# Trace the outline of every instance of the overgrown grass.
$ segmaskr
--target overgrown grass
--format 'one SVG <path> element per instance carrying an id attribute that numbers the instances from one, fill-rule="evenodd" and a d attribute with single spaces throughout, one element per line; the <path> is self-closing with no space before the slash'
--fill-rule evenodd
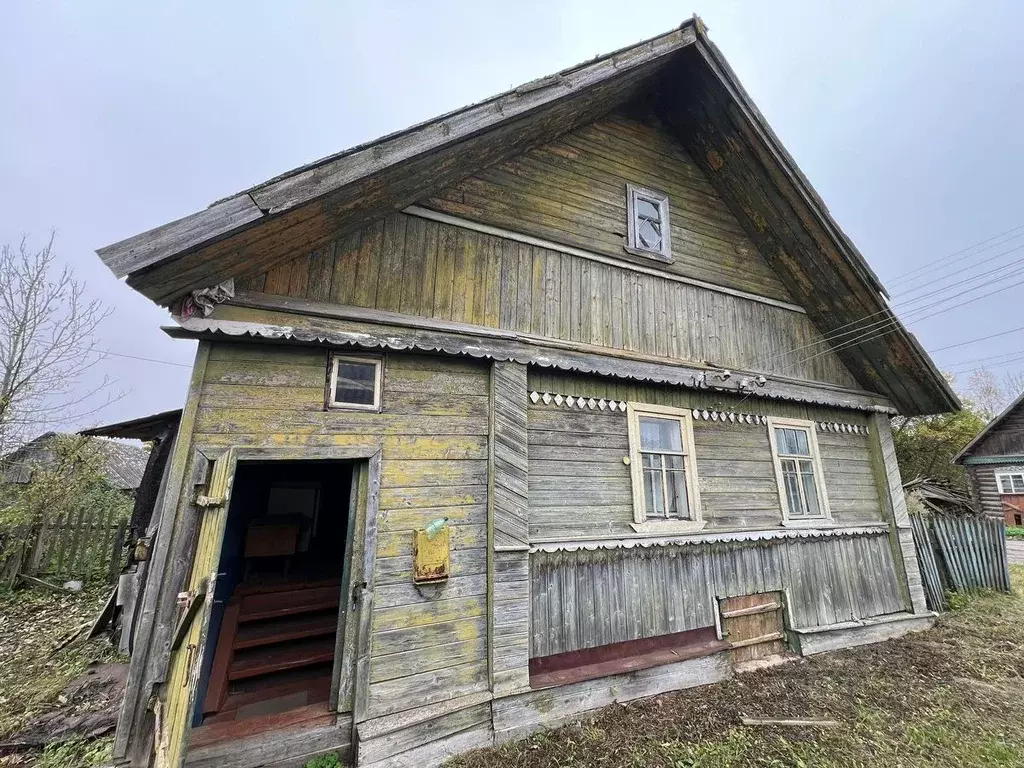
<path id="1" fill-rule="evenodd" d="M 881 644 L 825 655 L 735 678 L 720 684 L 678 692 L 603 710 L 590 721 L 539 734 L 530 739 L 461 756 L 450 763 L 451 768 L 617 768 L 731 768 L 735 766 L 842 768 L 857 766 L 944 768 L 951 766 L 1024 766 L 1024 730 L 1019 725 L 1019 708 L 1024 694 L 1024 566 L 1013 567 L 1014 595 L 987 593 L 955 597 L 952 608 L 932 630 Z M 772 717 L 823 717 L 841 721 L 838 728 L 745 727 L 739 724 L 740 715 Z"/>
<path id="2" fill-rule="evenodd" d="M 116 651 L 106 639 L 99 638 L 88 643 L 77 643 L 54 654 L 55 647 L 75 629 L 95 618 L 109 594 L 110 586 L 91 586 L 76 594 L 60 594 L 42 589 L 0 590 L 0 742 L 28 724 L 35 716 L 62 706 L 59 696 L 67 684 L 82 673 L 93 662 L 118 660 Z M 34 764 L 45 768 L 74 768 L 101 764 L 109 759 L 109 738 L 85 742 L 72 742 L 48 747 L 41 755 L 33 756 Z M 88 702 L 75 702 L 74 707 L 88 706 Z M 10 765 L 26 765 L 9 761 Z"/>
<path id="3" fill-rule="evenodd" d="M 1008 526 L 1006 529 L 1006 534 L 1007 538 L 1018 539 L 1024 539 L 1024 527 Z"/>

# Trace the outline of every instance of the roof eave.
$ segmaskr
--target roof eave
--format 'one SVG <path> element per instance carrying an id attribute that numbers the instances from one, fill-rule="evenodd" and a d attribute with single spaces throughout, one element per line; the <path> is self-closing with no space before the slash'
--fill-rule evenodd
<path id="1" fill-rule="evenodd" d="M 877 275 L 857 248 L 836 221 L 821 198 L 751 98 L 721 52 L 708 37 L 703 24 L 696 24 L 697 41 L 695 48 L 727 89 L 745 118 L 767 148 L 778 167 L 798 192 L 808 211 L 828 236 L 845 261 L 864 283 L 877 293 L 881 304 L 887 308 L 888 294 Z M 896 326 L 888 335 L 894 335 L 905 344 L 930 376 L 943 402 L 934 412 L 957 411 L 962 409 L 962 402 L 917 339 L 893 313 Z"/>
<path id="2" fill-rule="evenodd" d="M 96 250 L 98 255 L 116 276 L 129 279 L 211 246 L 270 220 L 308 205 L 355 182 L 369 178 L 384 169 L 458 143 L 551 104 L 564 97 L 663 58 L 696 42 L 696 19 L 690 19 L 675 30 L 597 58 L 589 62 L 525 84 L 491 98 L 309 164 L 217 202 L 202 211 Z"/>

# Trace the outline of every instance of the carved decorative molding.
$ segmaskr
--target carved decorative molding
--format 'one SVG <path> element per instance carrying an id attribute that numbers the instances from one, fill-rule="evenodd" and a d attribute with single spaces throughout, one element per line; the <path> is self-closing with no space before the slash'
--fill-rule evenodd
<path id="1" fill-rule="evenodd" d="M 605 411 L 625 413 L 627 403 L 623 401 L 574 395 L 565 395 L 545 392 L 531 391 L 528 397 L 532 403 L 565 407 L 572 409 Z M 691 414 L 695 420 L 745 425 L 766 425 L 769 417 L 763 415 L 721 411 L 710 409 L 692 409 Z M 868 435 L 868 426 L 834 422 L 815 421 L 815 426 L 819 431 L 828 432 Z"/>
<path id="2" fill-rule="evenodd" d="M 682 546 L 721 544 L 751 544 L 775 540 L 812 539 L 843 537 L 874 536 L 888 533 L 889 526 L 883 523 L 855 526 L 837 526 L 829 528 L 778 529 L 743 531 L 704 532 L 695 535 L 660 537 L 641 537 L 610 539 L 598 539 L 574 541 L 540 541 L 530 546 L 529 553 L 592 552 L 601 550 L 642 549 Z"/>
<path id="3" fill-rule="evenodd" d="M 620 401 L 601 398 L 589 398 L 582 396 L 554 394 L 531 391 L 528 398 L 535 404 L 542 403 L 546 405 L 553 405 L 584 410 L 596 410 L 626 413 L 626 401 Z"/>

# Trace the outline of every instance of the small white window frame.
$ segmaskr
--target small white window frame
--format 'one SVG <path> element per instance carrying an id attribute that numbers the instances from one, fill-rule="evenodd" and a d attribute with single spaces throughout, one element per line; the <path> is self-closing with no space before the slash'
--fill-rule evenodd
<path id="1" fill-rule="evenodd" d="M 332 352 L 329 357 L 327 381 L 325 395 L 325 409 L 330 410 L 362 411 L 381 412 L 383 380 L 383 360 L 382 356 L 366 355 L 359 355 L 337 352 Z M 374 387 L 374 402 L 370 404 L 347 403 L 335 401 L 336 381 L 339 361 L 371 364 L 375 366 Z"/>
<path id="2" fill-rule="evenodd" d="M 700 531 L 705 527 L 700 496 L 695 453 L 691 411 L 685 409 L 638 403 L 627 403 L 627 423 L 629 443 L 629 462 L 631 475 L 634 522 L 630 525 L 638 533 L 673 534 Z M 639 420 L 642 415 L 679 421 L 681 433 L 681 444 L 683 448 L 687 498 L 691 520 L 657 519 L 647 519 L 645 514 L 642 463 L 640 453 L 640 435 Z"/>
<path id="3" fill-rule="evenodd" d="M 667 263 L 673 263 L 670 232 L 670 221 L 669 198 L 665 193 L 627 183 L 626 185 L 627 199 L 627 244 L 623 249 L 632 254 L 654 259 Z M 662 241 L 660 250 L 653 250 L 645 247 L 641 244 L 637 230 L 636 198 L 644 198 L 658 207 L 662 225 Z"/>
<path id="4" fill-rule="evenodd" d="M 788 527 L 819 527 L 823 524 L 829 524 L 833 522 L 817 440 L 815 422 L 806 420 L 774 417 L 767 417 L 767 426 L 782 515 L 782 525 Z M 791 518 L 785 489 L 784 478 L 775 432 L 775 428 L 784 428 L 801 429 L 807 433 L 811 460 L 814 474 L 819 508 L 822 512 L 820 516 Z"/>
<path id="5" fill-rule="evenodd" d="M 1024 490 L 1018 492 L 1013 490 L 1012 477 L 1021 477 L 1024 484 L 1024 471 L 1007 471 L 996 473 L 996 479 L 998 491 L 1000 495 L 1024 495 Z M 1007 481 L 1009 490 L 1004 490 L 1004 480 Z"/>

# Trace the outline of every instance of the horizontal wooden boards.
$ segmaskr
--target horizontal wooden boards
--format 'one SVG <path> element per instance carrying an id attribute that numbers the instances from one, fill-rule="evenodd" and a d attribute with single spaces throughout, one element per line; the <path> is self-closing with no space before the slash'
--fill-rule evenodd
<path id="1" fill-rule="evenodd" d="M 488 364 L 424 356 L 393 354 L 385 358 L 381 413 L 324 410 L 324 395 L 328 358 L 322 349 L 246 344 L 214 344 L 198 403 L 195 438 L 197 445 L 309 448 L 312 457 L 318 449 L 353 447 L 381 451 L 374 606 L 371 624 L 369 716 L 430 704 L 449 695 L 446 686 L 427 685 L 427 679 L 442 678 L 466 694 L 487 689 L 486 592 L 490 372 Z M 452 577 L 446 584 L 415 589 L 411 582 L 414 531 L 443 516 L 451 525 Z"/>
<path id="2" fill-rule="evenodd" d="M 622 460 L 630 455 L 626 414 L 616 411 L 569 408 L 541 402 L 530 405 L 528 415 L 530 529 L 531 539 L 633 536 L 632 482 L 629 468 Z M 767 426 L 694 420 L 693 425 L 698 479 L 706 529 L 771 529 L 781 525 L 782 513 Z M 866 427 L 867 418 L 854 412 L 740 398 L 671 387 L 639 385 L 595 377 L 559 374 L 531 368 L 529 387 L 558 394 L 612 399 L 690 409 L 712 407 L 819 421 L 838 420 Z M 821 432 L 817 435 L 834 521 L 842 525 L 876 522 L 883 520 L 870 449 L 871 435 Z"/>
<path id="3" fill-rule="evenodd" d="M 715 364 L 849 386 L 855 380 L 829 351 L 818 355 L 821 336 L 802 313 L 670 279 L 672 275 L 643 272 L 436 221 L 397 212 L 337 242 L 331 253 L 333 269 L 324 269 L 320 260 L 304 255 L 265 274 L 254 275 L 239 281 L 240 288 L 302 299 L 328 300 L 340 304 L 519 332 L 539 336 L 690 361 L 711 361 Z"/>
<path id="4" fill-rule="evenodd" d="M 791 627 L 822 626 L 905 610 L 886 534 L 781 539 L 758 542 L 548 553 L 538 552 L 531 555 L 531 658 L 715 625 L 716 598 L 785 590 Z"/>
<path id="5" fill-rule="evenodd" d="M 657 190 L 668 195 L 673 263 L 664 266 L 667 271 L 788 301 L 788 293 L 704 175 L 682 146 L 654 120 L 617 112 L 549 143 L 479 172 L 427 198 L 420 204 L 463 217 L 623 258 L 627 223 L 626 183 Z"/>

